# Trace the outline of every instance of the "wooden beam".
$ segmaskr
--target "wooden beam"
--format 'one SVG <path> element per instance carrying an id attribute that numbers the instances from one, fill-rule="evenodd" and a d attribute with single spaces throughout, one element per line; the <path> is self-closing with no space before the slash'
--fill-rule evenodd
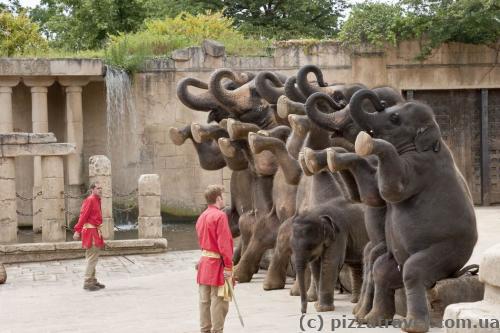
<path id="1" fill-rule="evenodd" d="M 489 145 L 488 132 L 489 128 L 488 111 L 488 89 L 481 89 L 481 140 L 480 138 L 481 153 L 480 157 L 481 163 L 481 201 L 483 206 L 490 206 L 490 188 L 491 190 L 490 181 L 490 159 L 489 152 L 490 148 Z"/>

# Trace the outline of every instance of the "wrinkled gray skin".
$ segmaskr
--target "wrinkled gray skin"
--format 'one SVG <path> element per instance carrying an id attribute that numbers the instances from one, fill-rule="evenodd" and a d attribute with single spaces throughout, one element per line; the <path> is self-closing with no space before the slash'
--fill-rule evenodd
<path id="1" fill-rule="evenodd" d="M 470 193 L 466 183 L 454 162 L 451 152 L 443 140 L 432 109 L 427 105 L 417 102 L 406 102 L 387 108 L 380 101 L 377 95 L 366 89 L 355 93 L 350 102 L 351 117 L 361 128 L 372 133 L 373 138 L 362 132 L 356 140 L 356 153 L 363 155 L 374 154 L 379 160 L 377 178 L 381 197 L 388 203 L 385 228 L 388 251 L 375 261 L 373 271 L 375 286 L 374 306 L 365 319 L 371 323 L 378 323 L 382 320 L 391 319 L 395 313 L 394 298 L 395 289 L 404 286 L 407 298 L 407 318 L 411 323 L 402 328 L 408 332 L 427 332 L 430 322 L 425 290 L 439 280 L 453 275 L 467 262 L 471 255 L 477 239 L 476 221 Z M 363 104 L 367 98 L 378 112 L 369 113 Z"/>
<path id="2" fill-rule="evenodd" d="M 334 310 L 333 297 L 335 284 L 338 279 L 338 275 L 343 264 L 349 265 L 354 273 L 352 281 L 353 295 L 358 294 L 361 286 L 362 264 L 363 249 L 368 241 L 364 221 L 362 205 L 350 203 L 341 196 L 334 198 L 326 191 L 328 185 L 335 186 L 336 181 L 331 173 L 327 171 L 323 171 L 315 175 L 313 180 L 313 195 L 324 196 L 315 202 L 322 202 L 293 216 L 291 245 L 295 259 L 295 267 L 301 295 L 301 310 L 304 314 L 307 309 L 307 298 L 304 274 L 307 263 L 311 263 L 311 269 L 318 291 L 318 301 L 315 305 L 316 310 L 320 312 Z M 314 189 L 318 189 L 318 184 L 323 189 L 323 193 L 315 193 Z"/>
<path id="3" fill-rule="evenodd" d="M 361 201 L 365 206 L 365 221 L 368 234 L 370 240 L 364 251 L 364 258 L 363 283 L 360 300 L 353 310 L 356 318 L 362 322 L 372 308 L 374 292 L 374 284 L 372 276 L 372 267 L 377 258 L 386 252 L 385 235 L 385 226 L 386 203 L 380 196 L 376 175 L 377 160 L 372 157 L 367 159 L 352 153 L 347 153 L 344 149 L 334 148 L 335 154 L 329 154 L 330 164 L 336 167 L 330 171 L 349 170 L 355 178 Z M 320 93 L 314 93 L 308 100 L 306 104 L 306 111 L 309 118 L 320 127 L 342 136 L 347 140 L 354 143 L 356 137 L 361 129 L 353 120 L 350 114 L 350 104 L 340 111 L 334 112 L 338 104 L 327 95 Z M 403 102 L 403 98 L 398 91 L 390 87 L 379 87 L 372 90 L 388 107 Z M 325 105 L 330 105 L 329 113 L 323 113 L 317 105 L 320 100 Z M 375 111 L 372 105 L 367 103 L 366 107 L 373 112 Z"/>

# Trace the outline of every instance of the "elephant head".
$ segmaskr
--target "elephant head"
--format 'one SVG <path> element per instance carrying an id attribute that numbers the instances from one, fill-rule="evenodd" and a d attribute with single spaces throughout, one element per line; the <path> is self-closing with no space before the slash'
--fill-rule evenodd
<path id="1" fill-rule="evenodd" d="M 307 291 L 305 283 L 305 270 L 308 263 L 319 258 L 323 253 L 324 248 L 329 247 L 335 240 L 340 231 L 339 227 L 335 224 L 330 215 L 319 215 L 315 212 L 311 211 L 307 211 L 293 218 L 293 230 L 291 242 L 292 247 L 295 258 L 296 272 L 300 290 L 301 298 L 301 312 L 306 314 L 307 308 Z"/>
<path id="2" fill-rule="evenodd" d="M 283 83 L 278 74 L 268 71 L 259 72 L 255 78 L 255 83 L 256 89 L 260 96 L 264 99 L 271 104 L 276 104 L 280 96 L 284 95 L 284 90 Z"/>
<path id="3" fill-rule="evenodd" d="M 240 115 L 252 110 L 256 109 L 262 106 L 263 102 L 255 87 L 255 80 L 248 80 L 249 78 L 248 74 L 244 73 L 237 73 L 229 69 L 220 69 L 213 72 L 210 78 L 209 85 L 209 90 L 218 101 L 236 115 Z M 228 79 L 237 83 L 245 83 L 233 90 L 227 89 L 222 83 L 223 79 Z"/>
<path id="4" fill-rule="evenodd" d="M 304 95 L 296 85 L 297 77 L 295 76 L 290 76 L 286 81 L 284 87 L 285 94 L 290 100 L 294 102 L 305 103 L 306 99 L 307 99 Z"/>
<path id="5" fill-rule="evenodd" d="M 308 98 L 305 108 L 308 116 L 315 124 L 322 128 L 332 132 L 338 133 L 350 142 L 354 142 L 357 135 L 362 129 L 354 122 L 351 116 L 351 106 L 350 104 L 339 110 L 342 105 L 332 97 L 322 93 L 315 93 Z M 390 106 L 403 102 L 403 98 L 399 92 L 393 88 L 385 86 L 372 89 L 373 93 L 377 95 L 380 99 L 384 101 L 385 105 Z M 355 84 L 351 85 L 346 85 L 346 88 L 339 89 L 337 95 L 342 94 L 345 99 L 350 103 L 351 98 L 349 94 L 353 94 L 357 91 L 362 89 L 362 85 Z M 368 105 L 367 108 L 371 108 L 374 113 L 373 105 Z"/>
<path id="6" fill-rule="evenodd" d="M 439 151 L 441 142 L 441 133 L 432 110 L 428 105 L 418 102 L 413 101 L 404 103 L 400 103 L 390 107 L 375 93 L 369 90 L 360 90 L 353 95 L 350 104 L 350 110 L 352 118 L 360 128 L 370 133 L 373 137 L 383 139 L 391 143 L 401 153 L 408 150 L 414 150 L 421 152 L 432 150 L 436 152 Z M 370 108 L 374 108 L 376 112 L 371 112 Z"/>

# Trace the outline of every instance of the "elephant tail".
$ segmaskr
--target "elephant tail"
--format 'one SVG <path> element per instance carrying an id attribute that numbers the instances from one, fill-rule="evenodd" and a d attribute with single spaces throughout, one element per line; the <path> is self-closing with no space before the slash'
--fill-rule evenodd
<path id="1" fill-rule="evenodd" d="M 451 277 L 453 278 L 457 278 L 462 276 L 463 275 L 467 274 L 472 275 L 477 275 L 479 271 L 479 265 L 475 264 L 471 264 L 471 265 L 466 266 L 452 275 Z"/>

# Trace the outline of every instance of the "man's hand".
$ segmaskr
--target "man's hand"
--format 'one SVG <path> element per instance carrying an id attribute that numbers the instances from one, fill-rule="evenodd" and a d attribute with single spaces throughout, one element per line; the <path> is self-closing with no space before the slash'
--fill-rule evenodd
<path id="1" fill-rule="evenodd" d="M 228 279 L 232 277 L 233 274 L 232 269 L 227 269 L 225 268 L 223 273 L 224 275 L 224 279 Z"/>
<path id="2" fill-rule="evenodd" d="M 79 232 L 75 232 L 73 236 L 73 239 L 76 241 L 80 240 L 80 234 Z"/>

